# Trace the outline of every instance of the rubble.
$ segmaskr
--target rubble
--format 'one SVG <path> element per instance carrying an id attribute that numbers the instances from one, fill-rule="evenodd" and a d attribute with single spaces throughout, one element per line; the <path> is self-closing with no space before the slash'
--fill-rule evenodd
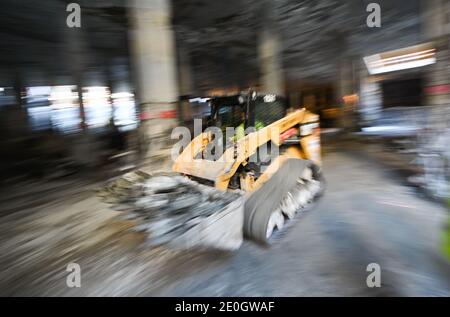
<path id="1" fill-rule="evenodd" d="M 146 233 L 148 244 L 152 246 L 166 245 L 176 249 L 203 248 L 210 248 L 228 250 L 237 250 L 243 242 L 243 218 L 244 198 L 240 193 L 220 192 L 214 188 L 197 183 L 181 175 L 161 173 L 152 175 L 139 171 L 134 171 L 107 183 L 98 193 L 102 201 L 112 205 L 112 209 L 119 211 L 124 219 L 137 221 L 134 230 Z"/>

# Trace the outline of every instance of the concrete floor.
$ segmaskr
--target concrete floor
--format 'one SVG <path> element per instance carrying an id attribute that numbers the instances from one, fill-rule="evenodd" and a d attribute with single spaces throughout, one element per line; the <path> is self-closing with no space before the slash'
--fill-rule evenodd
<path id="1" fill-rule="evenodd" d="M 450 296 L 450 265 L 439 254 L 440 236 L 448 214 L 445 207 L 427 200 L 412 188 L 405 186 L 397 172 L 374 160 L 362 145 L 348 144 L 344 146 L 326 146 L 324 172 L 328 182 L 326 194 L 311 210 L 294 221 L 288 231 L 271 248 L 264 248 L 247 241 L 236 253 L 206 252 L 177 252 L 161 248 L 148 248 L 141 244 L 142 236 L 128 231 L 129 223 L 116 218 L 116 214 L 100 203 L 91 193 L 94 186 L 82 185 L 83 190 L 75 195 L 70 188 L 64 191 L 52 191 L 55 195 L 50 201 L 2 216 L 0 227 L 0 254 L 0 295 L 71 295 L 201 296 Z M 69 289 L 66 285 L 66 264 L 76 262 L 82 267 L 81 288 Z M 370 289 L 366 286 L 366 266 L 371 263 L 378 263 L 381 267 L 382 288 Z"/>

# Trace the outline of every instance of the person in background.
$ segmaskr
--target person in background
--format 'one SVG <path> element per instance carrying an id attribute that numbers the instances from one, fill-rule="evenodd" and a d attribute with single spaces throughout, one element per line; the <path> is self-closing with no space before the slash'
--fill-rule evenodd
<path id="1" fill-rule="evenodd" d="M 447 224 L 444 230 L 443 239 L 443 248 L 444 256 L 448 259 L 446 260 L 450 261 L 450 216 L 447 223 Z M 450 210 L 450 198 L 447 202 L 448 207 Z"/>
<path id="2" fill-rule="evenodd" d="M 241 115 L 241 124 L 236 128 L 235 133 L 234 141 L 236 142 L 245 137 L 245 113 L 243 110 L 240 115 Z M 258 120 L 256 120 L 255 127 L 256 131 L 258 131 L 266 126 L 264 124 L 262 121 Z"/>

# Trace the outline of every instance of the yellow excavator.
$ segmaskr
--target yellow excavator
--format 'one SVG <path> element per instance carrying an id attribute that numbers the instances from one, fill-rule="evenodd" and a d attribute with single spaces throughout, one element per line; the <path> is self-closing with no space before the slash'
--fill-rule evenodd
<path id="1" fill-rule="evenodd" d="M 323 191 L 323 182 L 321 174 L 321 154 L 319 117 L 304 109 L 288 112 L 284 98 L 275 95 L 252 92 L 245 94 L 211 99 L 211 116 L 208 125 L 219 128 L 226 136 L 226 129 L 231 127 L 235 128 L 244 125 L 248 133 L 238 140 L 226 140 L 222 142 L 212 138 L 212 133 L 207 131 L 197 136 L 193 140 L 176 159 L 172 170 L 190 177 L 197 181 L 209 184 L 222 191 L 244 190 L 246 198 L 244 210 L 244 232 L 246 236 L 261 242 L 267 242 L 275 229 L 282 230 L 285 218 L 292 219 L 298 209 L 303 207 Z M 216 159 L 205 158 L 204 152 L 214 140 L 214 148 L 224 145 L 222 156 L 213 155 Z"/>
<path id="2" fill-rule="evenodd" d="M 321 150 L 319 116 L 309 112 L 305 109 L 289 110 L 283 97 L 250 91 L 232 96 L 211 98 L 209 102 L 211 111 L 205 130 L 199 134 L 185 147 L 180 150 L 172 168 L 178 181 L 174 182 L 165 176 L 154 178 L 153 184 L 147 185 L 152 191 L 133 196 L 142 197 L 138 213 L 147 220 L 159 219 L 159 226 L 144 226 L 143 230 L 154 236 L 159 236 L 155 232 L 163 228 L 162 232 L 171 237 L 160 241 L 171 241 L 175 239 L 175 232 L 182 234 L 187 230 L 194 232 L 190 237 L 202 234 L 209 229 L 191 230 L 200 218 L 207 219 L 211 215 L 202 216 L 207 202 L 211 200 L 211 191 L 225 195 L 240 194 L 236 196 L 226 196 L 228 204 L 242 196 L 243 204 L 243 221 L 235 221 L 233 226 L 242 226 L 240 233 L 251 239 L 265 244 L 271 242 L 275 232 L 281 232 L 286 221 L 295 217 L 298 212 L 308 207 L 314 199 L 322 194 L 324 186 L 321 170 Z M 141 175 L 129 178 L 128 184 L 135 183 L 137 178 L 142 183 Z M 159 216 L 147 216 L 151 214 L 159 214 L 162 209 L 170 210 Z M 149 201 L 149 196 L 161 197 L 159 201 Z M 181 183 L 190 188 L 180 190 L 177 186 Z M 193 189 L 192 184 L 199 184 L 203 190 Z M 203 195 L 194 196 L 203 191 L 209 193 L 207 198 Z M 186 216 L 188 208 L 195 216 Z M 225 223 L 216 228 L 231 227 Z M 130 201 L 128 193 L 123 201 Z M 170 225 L 167 217 L 174 219 Z M 110 192 L 118 186 L 110 186 Z M 179 226 L 185 226 L 184 232 Z M 185 236 L 182 241 L 190 239 Z"/>

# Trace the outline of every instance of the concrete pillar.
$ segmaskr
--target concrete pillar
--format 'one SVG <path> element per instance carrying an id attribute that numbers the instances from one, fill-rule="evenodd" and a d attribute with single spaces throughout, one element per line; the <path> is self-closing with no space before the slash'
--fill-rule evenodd
<path id="1" fill-rule="evenodd" d="M 433 42 L 437 51 L 436 56 L 436 63 L 428 67 L 428 70 L 426 75 L 425 100 L 426 105 L 430 106 L 429 121 L 430 128 L 439 129 L 447 128 L 450 114 L 450 21 L 447 21 L 447 16 L 450 16 L 450 3 L 445 0 L 429 0 L 424 1 L 423 30 L 425 40 Z"/>
<path id="2" fill-rule="evenodd" d="M 446 0 L 422 0 L 422 28 L 424 37 L 428 40 L 437 38 L 446 35 L 450 35 L 450 22 L 448 19 L 448 15 L 450 12 L 450 3 Z"/>
<path id="3" fill-rule="evenodd" d="M 344 105 L 343 101 L 343 97 L 354 94 L 356 91 L 355 77 L 354 60 L 349 56 L 343 56 L 339 58 L 337 65 L 336 78 L 336 94 L 337 100 L 339 107 Z"/>
<path id="4" fill-rule="evenodd" d="M 115 124 L 114 120 L 115 116 L 115 110 L 112 96 L 114 92 L 116 92 L 115 86 L 116 86 L 113 76 L 113 71 L 111 63 L 106 57 L 105 60 L 106 62 L 104 66 L 104 70 L 105 74 L 107 87 L 109 88 L 109 93 L 108 102 L 111 110 L 110 119 L 110 123 Z"/>
<path id="5" fill-rule="evenodd" d="M 174 33 L 171 26 L 171 9 L 169 0 L 132 0 L 131 5 L 131 21 L 133 25 L 131 46 L 133 54 L 134 70 L 137 81 L 137 93 L 140 107 L 143 137 L 142 142 L 144 152 L 143 156 L 150 162 L 156 159 L 160 162 L 161 157 L 167 158 L 170 154 L 170 133 L 177 124 L 177 106 L 179 94 L 176 75 L 176 61 Z"/>
<path id="6" fill-rule="evenodd" d="M 285 93 L 285 84 L 281 56 L 280 40 L 278 34 L 271 28 L 267 28 L 262 30 L 259 41 L 259 52 L 260 74 L 260 81 L 263 92 L 272 93 L 283 96 Z"/>
<path id="7" fill-rule="evenodd" d="M 180 121 L 184 124 L 186 124 L 192 120 L 192 115 L 191 106 L 189 102 L 188 98 L 193 96 L 194 92 L 193 82 L 193 78 L 191 70 L 191 63 L 190 52 L 187 46 L 180 41 L 177 41 L 178 82 L 181 100 L 179 102 L 179 112 L 178 116 Z"/>
<path id="8" fill-rule="evenodd" d="M 359 100 L 360 98 L 359 107 L 359 111 L 361 115 L 362 123 L 364 125 L 371 125 L 375 123 L 380 117 L 383 105 L 382 94 L 382 88 L 380 82 L 374 76 L 370 76 L 367 69 L 363 66 L 360 71 Z"/>
<path id="9" fill-rule="evenodd" d="M 65 32 L 66 46 L 65 44 L 67 62 L 73 81 L 77 86 L 80 115 L 80 128 L 84 131 L 87 127 L 82 95 L 82 88 L 84 85 L 84 74 L 89 63 L 88 58 L 89 52 L 83 32 L 83 28 L 72 28 L 66 27 L 62 30 Z"/>
<path id="10" fill-rule="evenodd" d="M 22 79 L 21 80 L 21 75 L 20 73 L 16 75 L 16 78 L 14 82 L 14 88 L 16 105 L 18 108 L 22 108 L 23 107 L 23 103 L 22 94 L 23 93 L 25 89 L 23 86 Z"/>
<path id="11" fill-rule="evenodd" d="M 285 95 L 285 84 L 281 54 L 282 52 L 280 35 L 279 35 L 276 21 L 277 17 L 276 2 L 273 1 L 263 0 L 264 2 L 261 13 L 263 24 L 261 31 L 260 29 L 258 48 L 260 79 L 260 86 L 263 91 L 267 93 L 272 93 L 283 96 Z"/>
<path id="12" fill-rule="evenodd" d="M 191 59 L 189 48 L 185 45 L 181 43 L 177 46 L 178 66 L 178 75 L 179 91 L 181 96 L 191 96 L 194 92 L 193 78 L 192 74 Z"/>
<path id="13" fill-rule="evenodd" d="M 15 78 L 14 85 L 15 100 L 16 104 L 13 111 L 13 116 L 14 124 L 12 125 L 13 133 L 16 137 L 21 137 L 26 136 L 30 129 L 30 124 L 25 102 L 22 97 L 26 94 L 26 90 L 25 85 L 22 79 L 21 70 L 16 68 L 15 74 L 16 74 Z"/>
<path id="14" fill-rule="evenodd" d="M 358 96 L 356 96 L 358 90 L 355 78 L 356 69 L 355 66 L 355 61 L 358 58 L 354 58 L 344 54 L 338 59 L 337 64 L 335 84 L 335 93 L 336 105 L 341 108 L 340 115 L 340 127 L 347 131 L 353 131 L 356 127 L 358 123 L 357 113 L 358 101 L 357 103 Z"/>
<path id="15" fill-rule="evenodd" d="M 299 92 L 291 92 L 289 95 L 290 107 L 294 109 L 299 109 L 301 106 L 302 108 L 301 99 L 301 93 Z"/>
<path id="16" fill-rule="evenodd" d="M 436 63 L 428 67 L 426 76 L 425 93 L 424 101 L 427 106 L 427 135 L 420 135 L 424 142 L 420 145 L 421 155 L 418 160 L 423 163 L 424 175 L 424 186 L 434 195 L 441 198 L 446 198 L 450 197 L 450 172 L 447 165 L 450 160 L 450 152 L 447 145 L 450 144 L 450 22 L 448 18 L 450 15 L 450 3 L 446 0 L 427 0 L 423 2 L 423 34 L 424 40 L 433 42 L 437 51 L 436 56 Z"/>
<path id="17" fill-rule="evenodd" d="M 83 131 L 87 128 L 86 117 L 83 98 L 83 78 L 82 74 L 77 74 L 76 77 L 76 82 L 78 99 L 80 115 L 80 127 Z"/>

